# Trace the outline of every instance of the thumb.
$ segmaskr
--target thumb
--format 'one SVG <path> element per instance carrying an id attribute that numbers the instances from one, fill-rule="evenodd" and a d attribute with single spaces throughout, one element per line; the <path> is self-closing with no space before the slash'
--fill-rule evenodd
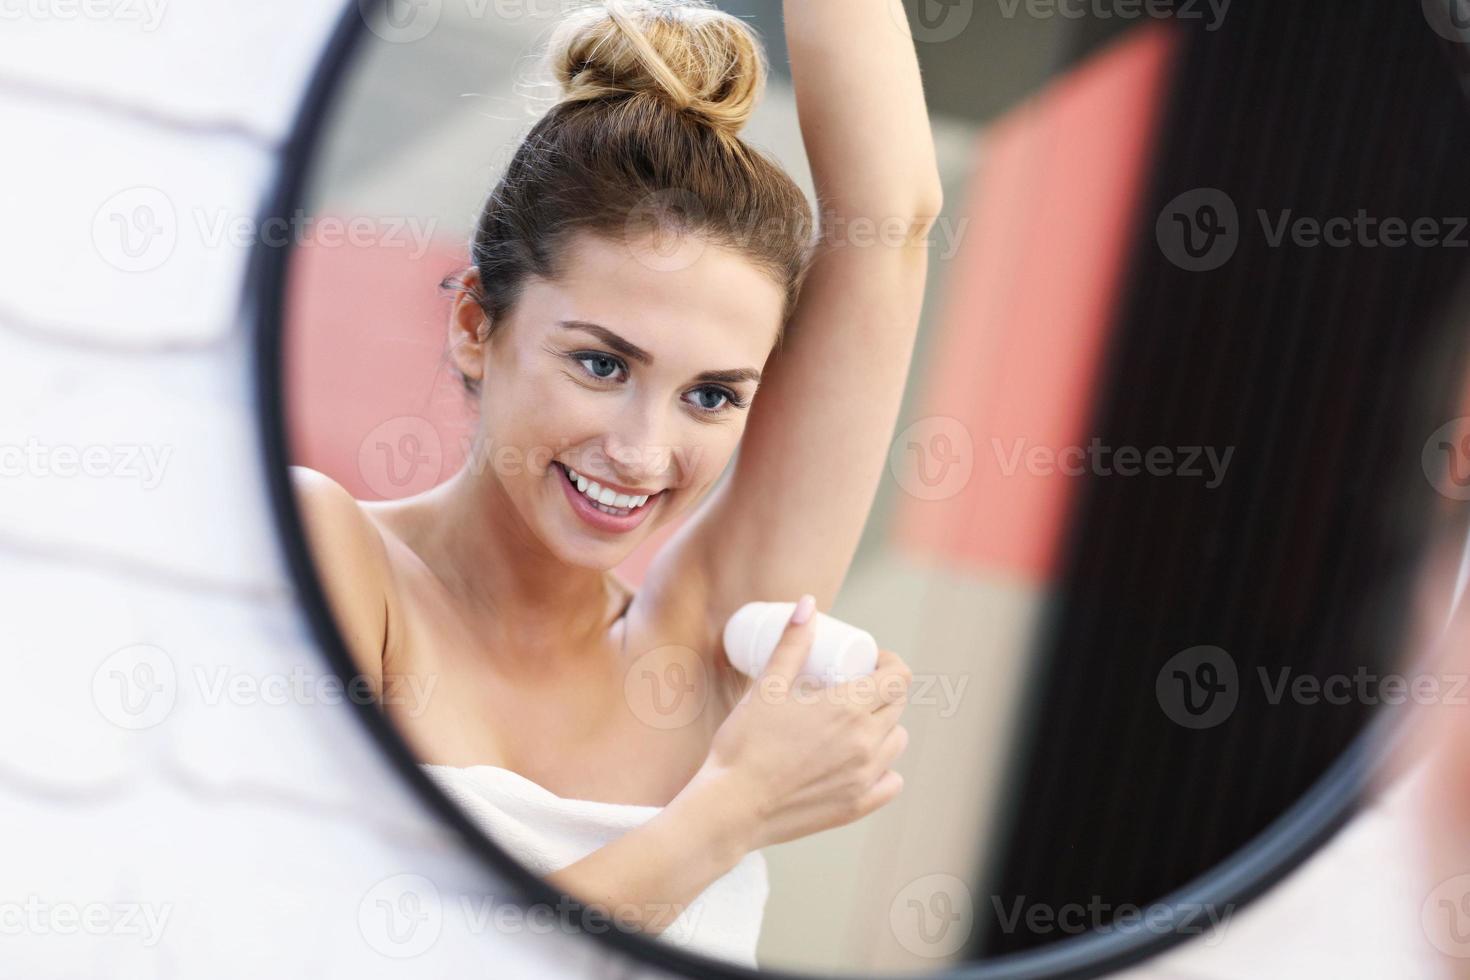
<path id="1" fill-rule="evenodd" d="M 763 677 L 780 677 L 792 682 L 800 672 L 810 653 L 814 638 L 815 616 L 815 596 L 805 593 L 798 602 L 780 637 L 763 673 Z"/>

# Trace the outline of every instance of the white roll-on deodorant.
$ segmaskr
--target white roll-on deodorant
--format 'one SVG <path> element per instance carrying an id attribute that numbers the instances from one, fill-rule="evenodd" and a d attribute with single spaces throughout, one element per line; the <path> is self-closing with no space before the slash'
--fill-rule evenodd
<path id="1" fill-rule="evenodd" d="M 821 679 L 828 684 L 836 684 L 875 671 L 879 647 L 871 633 L 818 611 L 814 616 L 814 633 L 811 651 L 800 673 Z M 730 617 L 722 634 L 727 657 L 736 669 L 754 679 L 762 673 L 795 609 L 796 603 L 760 601 L 745 604 Z"/>

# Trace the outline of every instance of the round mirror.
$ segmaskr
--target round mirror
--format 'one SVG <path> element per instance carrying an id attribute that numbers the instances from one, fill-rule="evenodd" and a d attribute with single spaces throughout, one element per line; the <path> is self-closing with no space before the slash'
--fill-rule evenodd
<path id="1" fill-rule="evenodd" d="M 1420 587 L 1428 568 L 1459 564 L 1470 492 L 1470 407 L 1465 398 L 1465 183 L 1470 124 L 1457 76 L 1459 44 L 1417 5 L 1366 5 L 1325 20 L 1286 3 L 1118 4 L 915 2 L 439 0 L 351 4 L 301 114 L 267 225 L 292 228 L 289 249 L 262 245 L 257 266 L 261 408 L 282 534 L 332 665 L 364 695 L 360 713 L 407 778 L 532 905 L 555 905 L 560 921 L 683 974 L 1097 975 L 1182 940 L 1222 942 L 1235 915 L 1346 821 L 1397 712 L 1424 693 L 1423 624 L 1445 618 L 1455 590 Z"/>

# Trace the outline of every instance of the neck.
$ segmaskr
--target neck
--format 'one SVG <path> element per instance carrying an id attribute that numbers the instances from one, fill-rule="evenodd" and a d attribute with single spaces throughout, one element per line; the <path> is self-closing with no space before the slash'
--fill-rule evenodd
<path id="1" fill-rule="evenodd" d="M 412 547 L 465 612 L 467 624 L 506 662 L 545 662 L 551 659 L 574 659 L 602 641 L 619 608 L 618 591 L 604 571 L 571 565 L 552 554 L 522 521 L 492 469 L 466 466 L 449 480 L 415 500 L 410 506 Z"/>

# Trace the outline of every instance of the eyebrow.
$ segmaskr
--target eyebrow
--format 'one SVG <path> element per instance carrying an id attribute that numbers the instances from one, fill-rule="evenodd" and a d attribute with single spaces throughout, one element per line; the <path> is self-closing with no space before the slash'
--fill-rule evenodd
<path id="1" fill-rule="evenodd" d="M 650 365 L 655 361 L 651 354 L 607 328 L 595 323 L 579 320 L 561 320 L 558 325 L 562 328 L 581 331 L 596 337 L 617 353 L 645 365 Z M 694 379 L 699 382 L 736 384 L 747 381 L 759 384 L 762 377 L 761 372 L 752 368 L 705 371 Z"/>

